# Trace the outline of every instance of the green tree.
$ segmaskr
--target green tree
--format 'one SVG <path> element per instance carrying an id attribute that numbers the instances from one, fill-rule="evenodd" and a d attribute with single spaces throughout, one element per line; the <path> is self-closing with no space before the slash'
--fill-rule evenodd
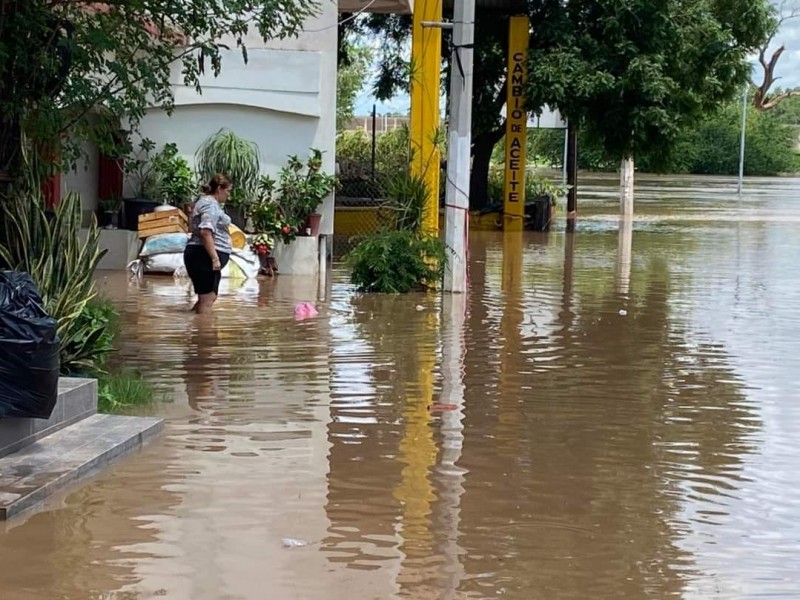
<path id="1" fill-rule="evenodd" d="M 716 114 L 704 120 L 693 131 L 685 133 L 695 142 L 689 171 L 696 174 L 733 174 L 738 173 L 741 108 L 736 102 L 726 106 Z M 795 140 L 795 128 L 783 124 L 770 112 L 752 111 L 748 117 L 744 166 L 746 175 L 776 175 L 781 173 L 792 172 L 797 169 L 797 158 L 793 148 Z"/>
<path id="2" fill-rule="evenodd" d="M 656 3 L 645 0 L 584 0 L 578 1 L 544 0 L 531 13 L 536 26 L 531 37 L 530 72 L 528 87 L 529 109 L 537 110 L 546 105 L 557 106 L 573 123 L 579 123 L 588 139 L 599 143 L 607 158 L 619 160 L 645 156 L 654 164 L 667 161 L 683 127 L 695 123 L 740 92 L 750 73 L 747 56 L 765 40 L 774 21 L 774 11 L 765 0 L 666 0 Z"/>
<path id="3" fill-rule="evenodd" d="M 746 56 L 763 43 L 775 21 L 775 13 L 766 0 L 666 0 L 656 3 L 644 0 L 529 0 L 518 4 L 532 19 L 529 108 L 537 112 L 546 104 L 560 108 L 563 114 L 582 126 L 593 147 L 599 148 L 605 161 L 633 155 L 667 159 L 683 123 L 693 123 L 737 93 L 750 75 Z M 471 208 L 482 208 L 486 202 L 489 165 L 494 147 L 505 131 L 500 109 L 505 105 L 508 11 L 479 8 L 476 13 L 474 115 L 472 153 Z M 408 86 L 407 42 L 411 31 L 410 18 L 376 15 L 353 21 L 347 25 L 378 36 L 384 42 L 378 59 L 379 71 L 374 90 L 381 100 Z M 449 75 L 449 44 L 443 44 L 444 71 Z"/>
<path id="4" fill-rule="evenodd" d="M 337 131 L 341 132 L 355 117 L 355 104 L 358 96 L 367 83 L 373 58 L 373 53 L 370 47 L 365 44 L 354 41 L 346 41 L 347 46 L 346 51 L 349 58 L 347 64 L 340 65 L 337 76 L 337 112 L 336 117 Z"/>
<path id="5" fill-rule="evenodd" d="M 781 123 L 789 125 L 800 125 L 800 88 L 796 88 L 789 90 L 796 94 L 787 98 L 776 106 L 770 111 Z M 783 94 L 784 90 L 777 88 L 775 94 Z"/>
<path id="6" fill-rule="evenodd" d="M 256 33 L 265 40 L 296 35 L 305 20 L 317 12 L 318 3 L 304 0 L 262 0 L 244 3 L 240 0 L 195 0 L 188 2 L 157 0 L 109 0 L 103 4 L 75 0 L 43 1 L 0 0 L 0 173 L 19 175 L 24 139 L 37 141 L 33 155 L 52 160 L 60 149 L 65 160 L 74 158 L 83 141 L 97 142 L 104 149 L 127 147 L 130 131 L 120 131 L 119 120 L 124 117 L 133 129 L 152 103 L 170 110 L 173 104 L 171 77 L 174 64 L 180 64 L 185 84 L 200 88 L 200 77 L 207 69 L 215 74 L 220 72 L 224 50 L 235 47 L 247 58 L 246 35 Z M 68 134 L 66 148 L 54 148 Z"/>
<path id="7" fill-rule="evenodd" d="M 652 162 L 649 155 L 644 155 L 638 164 L 642 172 L 723 175 L 737 174 L 740 149 L 741 104 L 738 100 L 729 103 L 691 126 L 682 127 L 675 138 L 671 151 L 667 159 L 657 156 Z M 798 156 L 795 151 L 797 127 L 792 123 L 792 113 L 781 113 L 779 107 L 769 112 L 750 111 L 748 115 L 745 161 L 745 174 L 750 175 L 766 176 L 798 171 Z M 563 162 L 563 137 L 555 136 L 548 130 L 532 130 L 529 134 L 529 149 L 534 149 L 543 165 L 560 168 Z M 579 168 L 592 171 L 614 171 L 617 164 L 604 156 L 604 149 L 582 131 L 579 135 Z M 782 106 L 791 110 L 791 101 L 787 100 Z"/>
<path id="8" fill-rule="evenodd" d="M 505 103 L 506 79 L 506 51 L 508 36 L 508 17 L 504 12 L 478 7 L 475 22 L 475 41 L 474 90 L 472 136 L 473 169 L 471 175 L 470 203 L 472 208 L 482 208 L 488 200 L 489 168 L 494 147 L 504 134 L 504 121 L 500 113 Z M 362 34 L 376 36 L 382 41 L 377 56 L 377 74 L 373 88 L 376 99 L 388 100 L 400 92 L 409 92 L 411 67 L 408 61 L 408 49 L 412 28 L 412 18 L 405 15 L 389 15 L 375 14 L 347 22 L 340 33 L 340 39 L 346 31 L 357 31 Z M 442 80 L 443 91 L 449 89 L 449 66 L 450 50 L 449 45 L 444 43 L 442 60 L 445 76 Z M 347 59 L 346 48 L 341 47 L 340 62 Z"/>

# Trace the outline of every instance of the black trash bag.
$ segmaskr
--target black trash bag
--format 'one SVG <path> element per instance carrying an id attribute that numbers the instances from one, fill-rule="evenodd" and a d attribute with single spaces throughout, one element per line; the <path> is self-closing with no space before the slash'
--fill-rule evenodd
<path id="1" fill-rule="evenodd" d="M 42 301 L 35 285 L 27 273 L 12 271 L 0 272 L 0 417 L 49 419 L 57 401 L 60 369 L 60 343 L 57 333 L 58 322 L 47 315 L 42 306 Z"/>

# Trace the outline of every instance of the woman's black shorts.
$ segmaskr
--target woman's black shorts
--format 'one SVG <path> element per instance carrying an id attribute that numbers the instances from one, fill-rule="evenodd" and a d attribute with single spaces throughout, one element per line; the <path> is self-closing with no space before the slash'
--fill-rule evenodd
<path id="1" fill-rule="evenodd" d="M 184 252 L 184 262 L 188 275 L 192 281 L 195 293 L 199 295 L 204 295 L 212 292 L 218 294 L 221 277 L 221 271 L 214 271 L 212 268 L 212 260 L 205 248 L 199 245 L 187 245 Z M 226 253 L 218 252 L 221 268 L 225 267 L 229 260 L 229 255 Z"/>

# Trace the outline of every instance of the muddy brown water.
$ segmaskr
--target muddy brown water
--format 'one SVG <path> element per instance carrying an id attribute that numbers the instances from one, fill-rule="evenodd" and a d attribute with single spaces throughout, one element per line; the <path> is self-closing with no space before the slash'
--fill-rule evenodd
<path id="1" fill-rule="evenodd" d="M 119 359 L 155 384 L 169 401 L 150 410 L 167 418 L 166 436 L 96 479 L 50 503 L 46 511 L 0 527 L 0 599 L 271 599 L 494 598 L 593 599 L 800 598 L 800 180 L 753 180 L 740 200 L 730 179 L 641 179 L 637 219 L 630 228 L 618 223 L 609 179 L 587 180 L 576 234 L 474 234 L 470 254 L 472 292 L 466 297 L 361 297 L 353 293 L 342 267 L 334 269 L 316 320 L 294 321 L 294 303 L 318 298 L 315 283 L 286 277 L 226 289 L 213 324 L 199 325 L 187 316 L 187 286 L 161 277 L 130 284 L 124 274 L 99 279 L 101 290 L 120 304 L 124 320 Z"/>

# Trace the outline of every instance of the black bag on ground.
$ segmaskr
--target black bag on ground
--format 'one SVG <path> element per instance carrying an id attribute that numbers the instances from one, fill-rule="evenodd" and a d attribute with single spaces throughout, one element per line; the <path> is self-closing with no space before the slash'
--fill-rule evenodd
<path id="1" fill-rule="evenodd" d="M 60 366 L 60 344 L 57 334 L 57 321 L 47 315 L 42 306 L 42 301 L 35 285 L 27 273 L 12 271 L 0 272 L 0 418 L 15 417 L 49 419 L 57 401 Z"/>

